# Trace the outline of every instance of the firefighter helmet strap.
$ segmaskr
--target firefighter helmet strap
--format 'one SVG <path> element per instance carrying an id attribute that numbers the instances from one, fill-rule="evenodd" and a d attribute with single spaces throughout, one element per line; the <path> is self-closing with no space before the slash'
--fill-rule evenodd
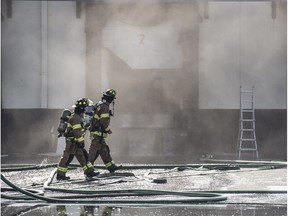
<path id="1" fill-rule="evenodd" d="M 115 103 L 113 99 L 112 106 L 112 111 L 113 109 L 112 114 L 113 117 L 114 115 L 114 105 Z"/>

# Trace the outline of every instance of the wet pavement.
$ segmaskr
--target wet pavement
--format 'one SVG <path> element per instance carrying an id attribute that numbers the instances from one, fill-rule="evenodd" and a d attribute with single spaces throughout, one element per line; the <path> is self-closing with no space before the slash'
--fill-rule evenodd
<path id="1" fill-rule="evenodd" d="M 218 163 L 212 163 L 169 165 L 133 164 L 123 164 L 125 168 L 113 174 L 106 171 L 102 165 L 95 166 L 101 174 L 94 179 L 86 180 L 82 170 L 76 163 L 69 167 L 68 175 L 72 178 L 68 181 L 57 181 L 55 177 L 55 170 L 56 164 L 42 164 L 42 167 L 30 165 L 15 166 L 2 164 L 1 172 L 4 177 L 18 187 L 28 189 L 34 193 L 38 192 L 42 196 L 58 200 L 59 201 L 47 201 L 39 199 L 32 199 L 17 192 L 9 190 L 7 184 L 1 181 L 2 194 L 1 205 L 1 215 L 103 215 L 197 215 L 230 215 L 287 215 L 287 170 L 286 163 L 260 163 L 256 164 L 246 163 L 236 163 L 232 164 Z"/>

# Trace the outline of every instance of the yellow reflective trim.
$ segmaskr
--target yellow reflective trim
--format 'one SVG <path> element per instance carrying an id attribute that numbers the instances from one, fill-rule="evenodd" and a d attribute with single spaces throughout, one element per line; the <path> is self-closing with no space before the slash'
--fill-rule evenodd
<path id="1" fill-rule="evenodd" d="M 69 123 L 67 123 L 67 128 L 72 128 L 72 125 Z"/>
<path id="2" fill-rule="evenodd" d="M 100 118 L 105 118 L 110 117 L 109 113 L 104 113 L 106 114 L 102 114 L 101 113 Z"/>
<path id="3" fill-rule="evenodd" d="M 97 131 L 92 132 L 89 134 L 93 135 L 96 135 L 101 136 L 101 132 Z"/>
<path id="4" fill-rule="evenodd" d="M 84 141 L 84 137 L 78 137 L 80 138 L 75 138 L 75 141 L 79 142 L 83 142 Z"/>
<path id="5" fill-rule="evenodd" d="M 112 160 L 111 162 L 105 164 L 105 165 L 107 168 L 115 164 L 116 163 Z"/>
<path id="6" fill-rule="evenodd" d="M 95 132 L 90 132 L 90 139 L 93 139 L 94 138 L 93 135 L 96 135 L 101 137 L 102 136 L 102 132 L 98 131 L 93 131 Z M 106 138 L 107 137 L 107 133 L 103 132 L 103 137 Z"/>
<path id="7" fill-rule="evenodd" d="M 100 119 L 97 113 L 96 115 L 95 113 L 94 118 L 98 120 Z"/>
<path id="8" fill-rule="evenodd" d="M 110 161 L 109 163 L 106 163 L 105 166 L 108 167 L 112 166 L 113 165 Z"/>
<path id="9" fill-rule="evenodd" d="M 57 166 L 57 169 L 58 171 L 66 173 L 68 170 L 68 168 L 66 167 Z"/>
<path id="10" fill-rule="evenodd" d="M 85 165 L 89 168 L 93 168 L 93 165 L 89 162 Z"/>
<path id="11" fill-rule="evenodd" d="M 85 165 L 82 167 L 84 171 L 85 171 L 89 168 Z"/>
<path id="12" fill-rule="evenodd" d="M 76 129 L 82 128 L 81 124 L 76 124 L 73 126 L 73 130 Z"/>

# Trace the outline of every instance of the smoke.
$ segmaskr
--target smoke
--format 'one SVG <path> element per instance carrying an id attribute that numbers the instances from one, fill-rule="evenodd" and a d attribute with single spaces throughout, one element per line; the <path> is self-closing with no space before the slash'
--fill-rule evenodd
<path id="1" fill-rule="evenodd" d="M 283 88 L 286 84 L 285 73 L 285 32 L 270 31 L 277 26 L 287 23 L 281 14 L 286 12 L 279 7 L 279 18 L 272 20 L 269 3 L 217 2 L 209 2 L 208 11 L 200 11 L 203 5 L 199 4 L 137 4 L 113 5 L 112 15 L 106 19 L 103 29 L 108 28 L 110 34 L 106 31 L 103 38 L 105 49 L 105 57 L 102 63 L 110 66 L 103 71 L 107 81 L 106 85 L 115 88 L 118 93 L 116 104 L 118 115 L 125 114 L 131 115 L 134 121 L 126 126 L 128 132 L 127 145 L 134 150 L 128 153 L 132 155 L 143 155 L 148 147 L 146 154 L 151 154 L 151 148 L 161 155 L 170 144 L 165 140 L 167 128 L 174 128 L 172 139 L 173 145 L 186 146 L 175 151 L 170 147 L 170 153 L 174 155 L 186 153 L 192 155 L 205 149 L 217 152 L 225 151 L 235 152 L 239 127 L 238 122 L 239 96 L 240 84 L 249 89 L 254 85 L 256 89 L 256 108 L 285 108 L 286 94 Z M 171 41 L 162 46 L 168 47 L 176 41 L 170 35 L 177 35 L 177 45 L 173 50 L 174 55 L 177 51 L 177 46 L 181 48 L 181 55 L 177 54 L 167 61 L 165 67 L 158 64 L 170 54 L 169 50 L 162 51 L 158 47 L 164 37 L 154 37 L 152 41 L 157 41 L 156 45 L 152 46 L 149 40 L 150 30 L 155 32 L 157 28 L 171 37 Z M 167 119 L 166 113 L 173 119 L 160 130 L 152 124 L 154 117 L 162 114 L 162 119 Z M 198 110 L 199 107 L 213 109 L 237 109 L 234 111 L 209 111 L 203 112 Z M 122 121 L 120 116 L 114 124 L 121 128 Z M 138 133 L 147 134 L 143 137 L 149 137 L 149 142 L 141 137 Z M 181 67 L 171 63 L 180 59 Z M 271 80 L 272 70 L 277 72 Z M 146 57 L 142 51 L 145 46 L 149 48 L 145 50 Z M 145 115 L 147 120 L 143 120 L 139 115 Z M 152 55 L 155 60 L 156 64 L 150 59 Z M 140 35 L 144 41 L 139 38 L 132 38 Z M 139 128 L 137 132 L 132 129 Z M 159 139 L 161 135 L 164 139 Z"/>
<path id="2" fill-rule="evenodd" d="M 15 1 L 12 18 L 3 21 L 3 91 L 3 108 L 40 108 L 46 101 L 48 109 L 54 109 L 53 117 L 45 112 L 45 117 L 36 123 L 33 113 L 27 120 L 33 119 L 33 125 L 24 136 L 28 137 L 25 142 L 37 145 L 35 140 L 48 143 L 46 135 L 58 124 L 59 109 L 68 108 L 80 97 L 87 96 L 95 102 L 101 99 L 101 93 L 108 88 L 116 89 L 115 117 L 110 122 L 114 131 L 110 139 L 112 154 L 121 159 L 127 155 L 138 158 L 151 155 L 154 159 L 183 162 L 195 158 L 204 151 L 235 151 L 238 129 L 239 85 L 247 87 L 254 85 L 256 90 L 256 107 L 268 109 L 286 109 L 286 49 L 286 14 L 285 3 L 277 4 L 277 12 L 276 19 L 271 19 L 270 2 L 194 2 L 159 1 L 136 3 L 104 3 L 89 1 L 82 5 L 80 18 L 76 17 L 75 2 L 66 1 L 30 2 Z M 46 21 L 39 18 L 39 11 L 47 14 Z M 43 32 L 48 32 L 43 43 Z M 42 128 L 43 120 L 49 126 Z M 42 67 L 46 60 L 47 68 Z M 12 122 L 19 121 L 17 116 Z M 43 60 L 43 54 L 48 58 Z"/>
<path id="3" fill-rule="evenodd" d="M 255 87 L 256 109 L 286 109 L 286 93 L 284 89 L 286 85 L 287 52 L 286 51 L 286 13 L 285 4 L 277 2 L 277 17 L 273 19 L 270 2 L 237 2 L 215 3 L 211 2 L 209 5 L 209 19 L 204 20 L 200 27 L 199 49 L 200 59 L 199 71 L 200 79 L 200 108 L 239 109 L 239 94 L 240 84 L 245 89 L 249 89 L 253 86 Z M 284 28 L 277 28 L 282 24 Z"/>
<path id="4" fill-rule="evenodd" d="M 117 92 L 117 97 L 115 105 L 115 117 L 111 122 L 115 132 L 111 138 L 112 152 L 114 156 L 124 154 L 141 161 L 141 157 L 145 161 L 151 155 L 150 160 L 158 161 L 156 155 L 163 159 L 175 161 L 185 154 L 191 161 L 191 156 L 198 154 L 204 149 L 200 146 L 206 141 L 203 137 L 207 130 L 205 123 L 198 125 L 194 122 L 203 122 L 206 117 L 198 112 L 198 46 L 199 22 L 201 18 L 197 3 L 191 4 L 180 3 L 136 4 L 106 5 L 100 8 L 110 16 L 104 16 L 103 21 L 99 20 L 99 7 L 95 7 L 95 11 L 89 8 L 87 12 L 92 15 L 88 28 L 95 28 L 91 37 L 97 37 L 102 30 L 102 43 L 90 45 L 104 45 L 98 50 L 101 56 L 101 68 L 95 64 L 101 71 L 100 75 L 105 82 L 105 87 L 114 88 Z M 203 127 L 203 132 L 199 133 L 198 127 Z M 92 22 L 92 16 L 96 22 Z"/>
<path id="5" fill-rule="evenodd" d="M 193 87 L 189 86 L 189 82 L 185 77 L 197 70 L 194 51 L 189 51 L 194 47 L 188 46 L 197 42 L 195 36 L 190 37 L 194 30 L 196 34 L 198 28 L 197 23 L 199 16 L 197 12 L 197 4 L 175 4 L 171 3 L 141 4 L 132 3 L 128 4 L 115 4 L 106 6 L 105 9 L 111 16 L 105 17 L 104 24 L 99 26 L 99 31 L 103 30 L 102 37 L 102 41 L 105 48 L 101 50 L 102 66 L 102 71 L 101 76 L 106 78 L 105 87 L 112 87 L 116 89 L 118 93 L 117 105 L 119 112 L 125 112 L 132 109 L 135 113 L 161 113 L 167 110 L 172 110 L 176 107 L 180 108 L 183 104 L 183 100 L 189 96 Z M 185 69 L 191 66 L 188 71 Z M 179 83 L 183 84 L 179 88 Z M 97 23 L 101 22 L 97 19 Z M 190 61 L 186 61 L 189 57 Z M 196 97 L 194 101 L 198 101 Z"/>

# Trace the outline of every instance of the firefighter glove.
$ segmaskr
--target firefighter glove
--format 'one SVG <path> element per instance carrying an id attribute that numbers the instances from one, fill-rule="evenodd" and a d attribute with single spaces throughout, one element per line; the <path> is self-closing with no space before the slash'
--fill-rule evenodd
<path id="1" fill-rule="evenodd" d="M 109 110 L 109 116 L 114 116 L 113 112 L 111 111 L 113 110 Z"/>

